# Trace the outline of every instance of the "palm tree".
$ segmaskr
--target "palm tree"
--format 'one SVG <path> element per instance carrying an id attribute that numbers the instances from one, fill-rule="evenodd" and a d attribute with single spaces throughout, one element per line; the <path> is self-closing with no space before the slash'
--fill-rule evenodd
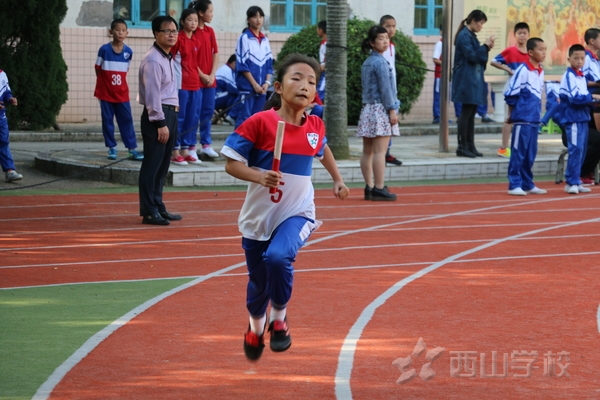
<path id="1" fill-rule="evenodd" d="M 327 29 L 326 88 L 326 96 L 324 118 L 328 140 L 328 144 L 337 159 L 349 159 L 349 150 L 347 126 L 347 107 L 346 88 L 347 66 L 347 20 L 348 10 L 346 0 L 328 0 L 326 8 Z"/>

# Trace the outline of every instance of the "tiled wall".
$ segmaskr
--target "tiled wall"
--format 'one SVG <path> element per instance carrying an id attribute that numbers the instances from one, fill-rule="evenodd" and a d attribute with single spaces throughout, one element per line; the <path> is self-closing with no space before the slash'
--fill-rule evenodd
<path id="1" fill-rule="evenodd" d="M 95 84 L 95 78 L 94 65 L 99 47 L 110 40 L 107 29 L 101 28 L 61 28 L 61 42 L 64 58 L 68 67 L 67 76 L 69 86 L 68 101 L 62 108 L 58 118 L 58 122 L 97 122 L 101 120 L 99 104 L 93 95 Z M 128 77 L 132 110 L 135 119 L 141 115 L 142 109 L 136 100 L 136 96 L 138 88 L 138 75 L 139 65 L 144 55 L 153 42 L 151 30 L 131 29 L 125 44 L 132 48 L 134 54 Z M 410 114 L 405 117 L 404 122 L 431 121 L 432 117 L 431 107 L 432 101 L 433 72 L 427 72 L 425 84 L 418 102 L 414 105 Z M 230 55 L 234 53 L 236 43 L 239 33 L 217 32 L 217 40 L 219 44 L 220 64 L 224 63 Z M 433 69 L 432 57 L 434 44 L 440 38 L 433 36 L 417 36 L 412 39 L 419 45 L 428 68 Z M 273 53 L 278 53 L 289 35 L 285 34 L 269 33 L 269 37 Z M 449 115 L 454 115 L 451 110 Z"/>

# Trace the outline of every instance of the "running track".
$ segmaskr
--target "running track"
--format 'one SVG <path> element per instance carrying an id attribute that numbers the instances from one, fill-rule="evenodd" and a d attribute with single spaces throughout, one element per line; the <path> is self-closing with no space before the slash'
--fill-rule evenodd
<path id="1" fill-rule="evenodd" d="M 193 282 L 146 303 L 122 318 L 114 329 L 103 330 L 65 364 L 38 390 L 37 398 L 66 399 L 78 398 L 171 399 L 224 398 L 412 399 L 465 398 L 596 398 L 600 395 L 599 370 L 600 276 L 600 198 L 597 194 L 569 196 L 552 183 L 542 184 L 549 195 L 517 198 L 506 195 L 506 184 L 397 188 L 398 202 L 386 204 L 366 203 L 359 196 L 363 190 L 354 188 L 352 197 L 342 202 L 333 198 L 329 190 L 317 190 L 317 214 L 325 222 L 298 256 L 293 297 L 288 312 L 293 344 L 289 352 L 278 354 L 266 350 L 258 364 L 244 359 L 241 338 L 248 324 L 244 305 L 246 277 L 236 220 L 245 193 L 238 192 L 168 193 L 165 200 L 171 212 L 182 212 L 184 220 L 164 228 L 141 225 L 136 195 L 83 195 L 0 197 L 1 223 L 0 288 L 86 282 L 195 277 Z M 410 355 L 420 337 L 428 349 L 445 349 L 431 365 L 437 376 L 426 381 L 418 377 L 401 385 L 396 383 L 402 372 L 391 362 Z M 426 361 L 424 353 L 413 357 L 412 367 L 418 375 Z M 548 353 L 568 352 L 568 358 L 554 365 Z M 476 365 L 456 361 L 468 351 L 475 355 Z M 492 373 L 492 351 L 498 354 L 496 377 L 483 377 Z M 504 352 L 508 360 L 506 377 L 502 375 Z M 480 369 L 482 352 L 487 359 L 483 373 Z M 530 374 L 525 366 L 532 361 Z"/>

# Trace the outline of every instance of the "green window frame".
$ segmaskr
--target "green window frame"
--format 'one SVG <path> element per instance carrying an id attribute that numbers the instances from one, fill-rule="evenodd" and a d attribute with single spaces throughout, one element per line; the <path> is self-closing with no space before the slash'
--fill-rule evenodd
<path id="1" fill-rule="evenodd" d="M 275 32 L 296 32 L 307 26 L 316 24 L 321 20 L 326 20 L 326 0 L 271 0 L 270 7 L 270 23 L 269 30 Z"/>
<path id="2" fill-rule="evenodd" d="M 439 34 L 439 27 L 442 23 L 443 0 L 415 0 L 414 25 L 414 35 L 435 35 Z"/>

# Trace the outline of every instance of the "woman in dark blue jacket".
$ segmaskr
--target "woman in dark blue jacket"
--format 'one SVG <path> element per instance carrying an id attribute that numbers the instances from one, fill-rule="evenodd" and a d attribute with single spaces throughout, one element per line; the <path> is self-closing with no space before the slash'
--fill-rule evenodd
<path id="1" fill-rule="evenodd" d="M 484 73 L 488 59 L 488 54 L 494 43 L 494 36 L 489 37 L 482 46 L 479 42 L 475 34 L 480 31 L 487 20 L 485 13 L 480 10 L 473 10 L 460 26 L 455 38 L 455 51 L 452 84 L 452 102 L 457 103 L 462 103 L 462 111 L 458 121 L 458 147 L 456 151 L 457 156 L 463 156 L 472 158 L 483 155 L 476 150 L 474 143 L 474 120 L 478 104 L 486 104 L 486 97 Z"/>

